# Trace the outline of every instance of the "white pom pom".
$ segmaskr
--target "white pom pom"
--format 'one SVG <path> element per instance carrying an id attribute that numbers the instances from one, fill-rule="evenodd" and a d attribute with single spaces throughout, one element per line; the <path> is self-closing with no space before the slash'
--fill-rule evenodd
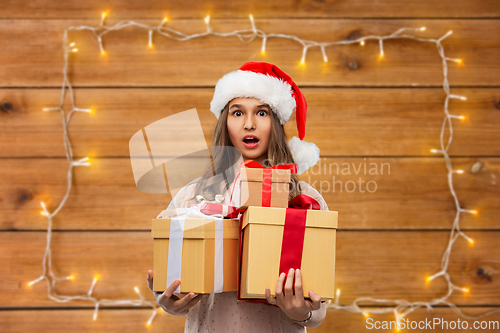
<path id="1" fill-rule="evenodd" d="M 311 167 L 318 163 L 320 155 L 320 151 L 318 147 L 313 143 L 306 142 L 294 136 L 288 143 L 293 156 L 294 160 L 297 165 L 298 169 L 298 173 L 296 174 L 301 174 Z"/>

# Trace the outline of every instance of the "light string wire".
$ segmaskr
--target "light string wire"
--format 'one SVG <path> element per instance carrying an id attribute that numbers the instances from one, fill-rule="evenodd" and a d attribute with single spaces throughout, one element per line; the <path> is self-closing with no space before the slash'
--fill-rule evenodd
<path id="1" fill-rule="evenodd" d="M 335 300 L 327 303 L 327 307 L 365 315 L 389 313 L 393 312 L 399 327 L 398 319 L 406 316 L 418 308 L 425 307 L 431 312 L 434 305 L 445 304 L 461 316 L 468 319 L 478 319 L 500 310 L 494 310 L 475 317 L 467 316 L 455 305 L 447 300 L 455 290 L 469 292 L 468 288 L 460 287 L 452 283 L 448 270 L 449 259 L 453 245 L 460 236 L 471 243 L 475 242 L 461 230 L 459 222 L 461 213 L 477 214 L 476 210 L 468 210 L 461 207 L 453 186 L 453 174 L 464 172 L 452 168 L 448 151 L 453 135 L 452 119 L 464 119 L 464 116 L 449 114 L 449 99 L 466 100 L 466 97 L 451 94 L 448 79 L 448 62 L 462 63 L 461 59 L 446 57 L 442 44 L 443 40 L 451 34 L 451 30 L 438 39 L 422 38 L 415 36 L 419 30 L 424 32 L 425 28 L 402 28 L 389 35 L 383 36 L 366 36 L 355 39 L 324 43 L 303 39 L 292 35 L 267 33 L 256 28 L 253 16 L 249 15 L 251 28 L 224 33 L 213 31 L 210 22 L 210 16 L 205 17 L 206 31 L 202 33 L 186 34 L 166 26 L 168 19 L 164 18 L 157 27 L 126 20 L 109 27 L 104 24 L 107 14 L 103 13 L 100 26 L 70 26 L 65 29 L 63 38 L 64 56 L 63 79 L 60 106 L 43 108 L 43 111 L 61 111 L 63 123 L 63 138 L 69 167 L 67 174 L 68 184 L 65 195 L 56 209 L 51 214 L 42 201 L 42 214 L 48 218 L 47 244 L 43 260 L 43 275 L 27 284 L 30 286 L 43 280 L 48 282 L 48 297 L 57 302 L 80 301 L 92 301 L 95 306 L 94 317 L 95 321 L 100 305 L 120 305 L 149 306 L 154 310 L 146 325 L 150 326 L 154 318 L 161 308 L 152 302 L 146 301 L 136 286 L 134 289 L 140 299 L 120 300 L 95 299 L 92 294 L 99 277 L 95 277 L 87 294 L 79 296 L 71 296 L 59 295 L 55 290 L 56 282 L 62 280 L 73 280 L 75 276 L 63 277 L 56 277 L 52 271 L 51 250 L 52 225 L 54 216 L 61 210 L 71 191 L 72 184 L 73 166 L 90 166 L 88 157 L 74 161 L 68 131 L 69 123 L 74 112 L 93 112 L 93 109 L 78 108 L 75 104 L 73 90 L 67 74 L 70 54 L 78 51 L 74 42 L 68 43 L 68 32 L 72 30 L 89 30 L 95 35 L 102 55 L 106 54 L 101 36 L 111 31 L 115 31 L 131 26 L 148 30 L 148 47 L 153 48 L 153 36 L 155 32 L 165 37 L 178 41 L 185 41 L 211 35 L 223 37 L 237 36 L 243 43 L 249 43 L 257 37 L 262 38 L 261 52 L 265 53 L 267 40 L 271 38 L 277 38 L 293 40 L 301 44 L 303 48 L 300 64 L 304 65 L 309 48 L 319 47 L 322 53 L 324 62 L 328 61 L 325 50 L 327 46 L 355 44 L 365 45 L 366 41 L 375 40 L 379 42 L 380 58 L 384 57 L 384 41 L 392 39 L 410 39 L 420 42 L 435 44 L 442 61 L 444 81 L 443 88 L 446 94 L 444 105 L 445 115 L 440 136 L 441 150 L 432 149 L 431 152 L 442 154 L 446 162 L 448 183 L 457 211 L 450 234 L 448 244 L 442 258 L 441 270 L 426 280 L 430 281 L 441 276 L 448 282 L 448 291 L 443 297 L 427 302 L 409 302 L 405 300 L 379 299 L 368 297 L 357 298 L 351 305 L 343 305 L 339 303 L 340 289 L 337 289 Z M 360 307 L 359 302 L 372 302 L 378 304 L 390 304 L 394 307 L 373 308 Z M 66 91 L 70 94 L 72 108 L 66 117 L 63 107 Z M 450 133 L 448 141 L 445 146 L 444 133 L 447 123 Z"/>

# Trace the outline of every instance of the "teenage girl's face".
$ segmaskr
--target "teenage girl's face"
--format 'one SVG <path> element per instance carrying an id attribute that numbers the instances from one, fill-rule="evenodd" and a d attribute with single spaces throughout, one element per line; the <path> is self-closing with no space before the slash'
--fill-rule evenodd
<path id="1" fill-rule="evenodd" d="M 245 160 L 251 159 L 261 163 L 267 158 L 267 151 L 269 143 L 271 131 L 271 110 L 268 105 L 255 98 L 235 98 L 229 102 L 229 111 L 227 121 L 227 125 L 230 139 L 234 147 L 240 150 Z"/>

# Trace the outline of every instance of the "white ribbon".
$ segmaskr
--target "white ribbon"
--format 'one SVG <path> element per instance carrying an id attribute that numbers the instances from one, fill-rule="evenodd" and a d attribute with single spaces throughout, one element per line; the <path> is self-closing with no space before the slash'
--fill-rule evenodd
<path id="1" fill-rule="evenodd" d="M 172 217 L 171 221 L 169 237 L 168 260 L 167 270 L 166 287 L 170 286 L 174 281 L 181 278 L 182 251 L 183 243 L 183 237 L 185 221 L 185 217 Z M 180 291 L 180 286 L 178 286 L 174 292 L 179 293 Z"/>
<path id="2" fill-rule="evenodd" d="M 223 218 L 216 218 L 215 223 L 215 248 L 214 271 L 214 293 L 218 293 L 222 292 L 223 288 Z"/>
<path id="3" fill-rule="evenodd" d="M 194 217 L 205 218 L 211 218 L 215 219 L 215 243 L 214 274 L 214 293 L 220 293 L 223 289 L 223 215 L 206 215 L 200 212 L 200 208 L 197 206 L 193 206 L 187 210 L 187 213 L 180 216 L 172 217 L 170 227 L 167 272 L 166 285 L 167 287 L 176 280 L 181 278 L 182 252 L 183 238 L 185 227 L 185 219 Z M 180 286 L 173 292 L 178 293 L 180 292 Z M 188 229 L 199 226 L 197 224 L 196 226 L 188 227 Z"/>

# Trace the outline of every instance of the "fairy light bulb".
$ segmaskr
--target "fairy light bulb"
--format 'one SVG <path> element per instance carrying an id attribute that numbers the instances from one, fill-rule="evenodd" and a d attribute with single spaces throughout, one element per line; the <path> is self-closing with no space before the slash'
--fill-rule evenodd
<path id="1" fill-rule="evenodd" d="M 365 41 L 363 40 L 361 40 L 360 43 L 361 46 L 364 46 L 365 45 Z"/>
<path id="2" fill-rule="evenodd" d="M 151 50 L 153 47 L 153 38 L 152 40 L 153 34 L 153 30 L 149 30 L 149 39 L 148 46 Z"/>
<path id="3" fill-rule="evenodd" d="M 207 15 L 204 20 L 207 25 L 210 23 L 210 15 Z"/>
<path id="4" fill-rule="evenodd" d="M 426 27 L 422 27 L 418 30 L 423 31 L 427 30 L 426 29 Z"/>
<path id="5" fill-rule="evenodd" d="M 168 19 L 166 16 L 161 23 L 160 25 L 162 26 L 163 25 L 168 21 Z"/>

